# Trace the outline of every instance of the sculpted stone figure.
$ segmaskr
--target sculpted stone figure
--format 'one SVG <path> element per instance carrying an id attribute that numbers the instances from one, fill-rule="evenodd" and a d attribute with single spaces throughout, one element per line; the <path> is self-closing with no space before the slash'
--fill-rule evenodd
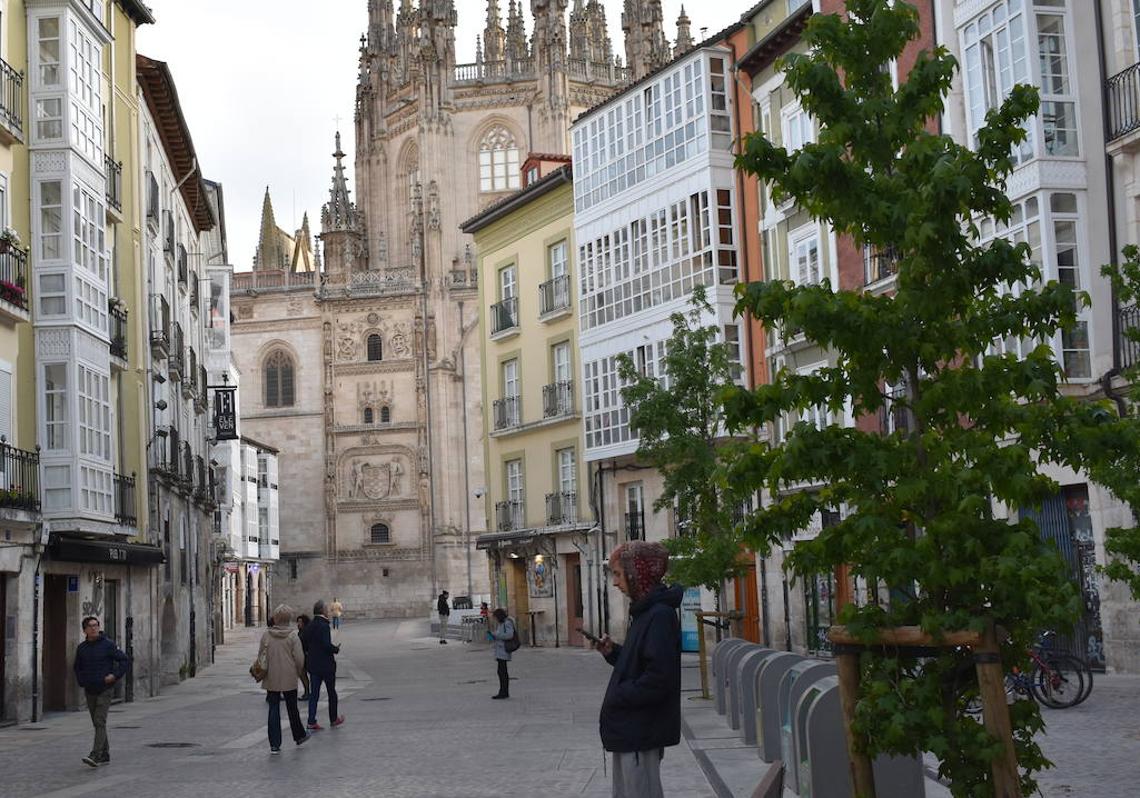
<path id="1" fill-rule="evenodd" d="M 391 482 L 391 493 L 397 496 L 400 492 L 400 484 L 403 473 L 403 469 L 399 459 L 395 457 L 391 462 L 390 468 Z"/>

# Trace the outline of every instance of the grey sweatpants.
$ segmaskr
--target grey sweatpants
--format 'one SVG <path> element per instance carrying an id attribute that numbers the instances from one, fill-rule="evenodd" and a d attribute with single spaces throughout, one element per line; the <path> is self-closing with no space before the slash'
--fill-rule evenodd
<path id="1" fill-rule="evenodd" d="M 613 798 L 664 798 L 660 775 L 660 769 L 663 753 L 663 749 L 653 749 L 646 751 L 622 753 L 613 752 Z"/>

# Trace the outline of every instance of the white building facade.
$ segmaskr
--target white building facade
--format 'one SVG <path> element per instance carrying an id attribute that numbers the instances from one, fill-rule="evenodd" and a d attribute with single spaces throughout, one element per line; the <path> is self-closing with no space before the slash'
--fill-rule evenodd
<path id="1" fill-rule="evenodd" d="M 727 340 L 743 343 L 740 326 L 733 318 L 733 287 L 742 278 L 738 262 L 736 184 L 731 147 L 734 139 L 729 50 L 705 46 L 691 52 L 578 118 L 572 129 L 575 178 L 575 236 L 580 274 L 579 309 L 585 454 L 602 534 L 596 561 L 603 562 L 615 545 L 630 539 L 658 540 L 677 535 L 684 522 L 673 513 L 653 511 L 663 485 L 660 475 L 636 462 L 637 439 L 629 427 L 629 413 L 620 396 L 619 357 L 627 354 L 643 374 L 658 376 L 672 327 L 670 314 L 690 311 L 693 286 L 704 285 L 713 310 L 703 321 L 719 327 Z M 603 626 L 617 632 L 624 626 L 624 600 L 610 589 Z"/>

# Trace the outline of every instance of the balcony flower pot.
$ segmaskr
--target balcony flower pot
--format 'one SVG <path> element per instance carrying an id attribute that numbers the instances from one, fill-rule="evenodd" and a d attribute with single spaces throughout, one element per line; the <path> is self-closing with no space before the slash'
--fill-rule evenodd
<path id="1" fill-rule="evenodd" d="M 24 303 L 25 290 L 22 285 L 6 281 L 0 281 L 0 299 L 22 306 Z"/>
<path id="2" fill-rule="evenodd" d="M 0 233 L 0 254 L 5 254 L 9 252 L 13 249 L 18 248 L 21 244 L 18 233 L 10 227 L 5 227 Z"/>

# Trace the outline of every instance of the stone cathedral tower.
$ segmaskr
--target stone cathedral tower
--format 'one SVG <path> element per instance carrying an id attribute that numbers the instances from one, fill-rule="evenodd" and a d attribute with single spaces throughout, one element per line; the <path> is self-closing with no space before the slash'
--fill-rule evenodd
<path id="1" fill-rule="evenodd" d="M 529 153 L 568 153 L 571 120 L 629 83 L 632 74 L 614 57 L 600 0 L 530 0 L 530 38 L 522 1 L 487 0 L 478 13 L 485 22 L 474 63 L 456 63 L 455 33 L 458 20 L 455 0 L 368 0 L 368 29 L 360 41 L 355 114 L 355 203 L 350 192 L 340 134 L 335 143 L 329 200 L 322 210 L 316 273 L 280 266 L 269 257 L 260 259 L 251 273 L 234 275 L 235 352 L 251 387 L 241 396 L 244 434 L 281 450 L 282 565 L 273 585 L 275 599 L 303 605 L 315 596 L 340 597 L 349 613 L 376 616 L 423 616 L 439 588 L 457 595 L 489 592 L 484 557 L 474 556 L 473 541 L 486 528 L 485 508 L 475 492 L 487 483 L 483 461 L 477 286 L 471 240 L 459 231 L 460 223 L 520 188 L 522 165 Z M 642 68 L 661 56 L 660 3 L 647 0 L 628 39 Z M 266 406 L 270 395 L 256 386 L 285 376 L 296 382 L 294 405 Z M 463 0 L 464 13 L 475 13 L 476 0 Z"/>

